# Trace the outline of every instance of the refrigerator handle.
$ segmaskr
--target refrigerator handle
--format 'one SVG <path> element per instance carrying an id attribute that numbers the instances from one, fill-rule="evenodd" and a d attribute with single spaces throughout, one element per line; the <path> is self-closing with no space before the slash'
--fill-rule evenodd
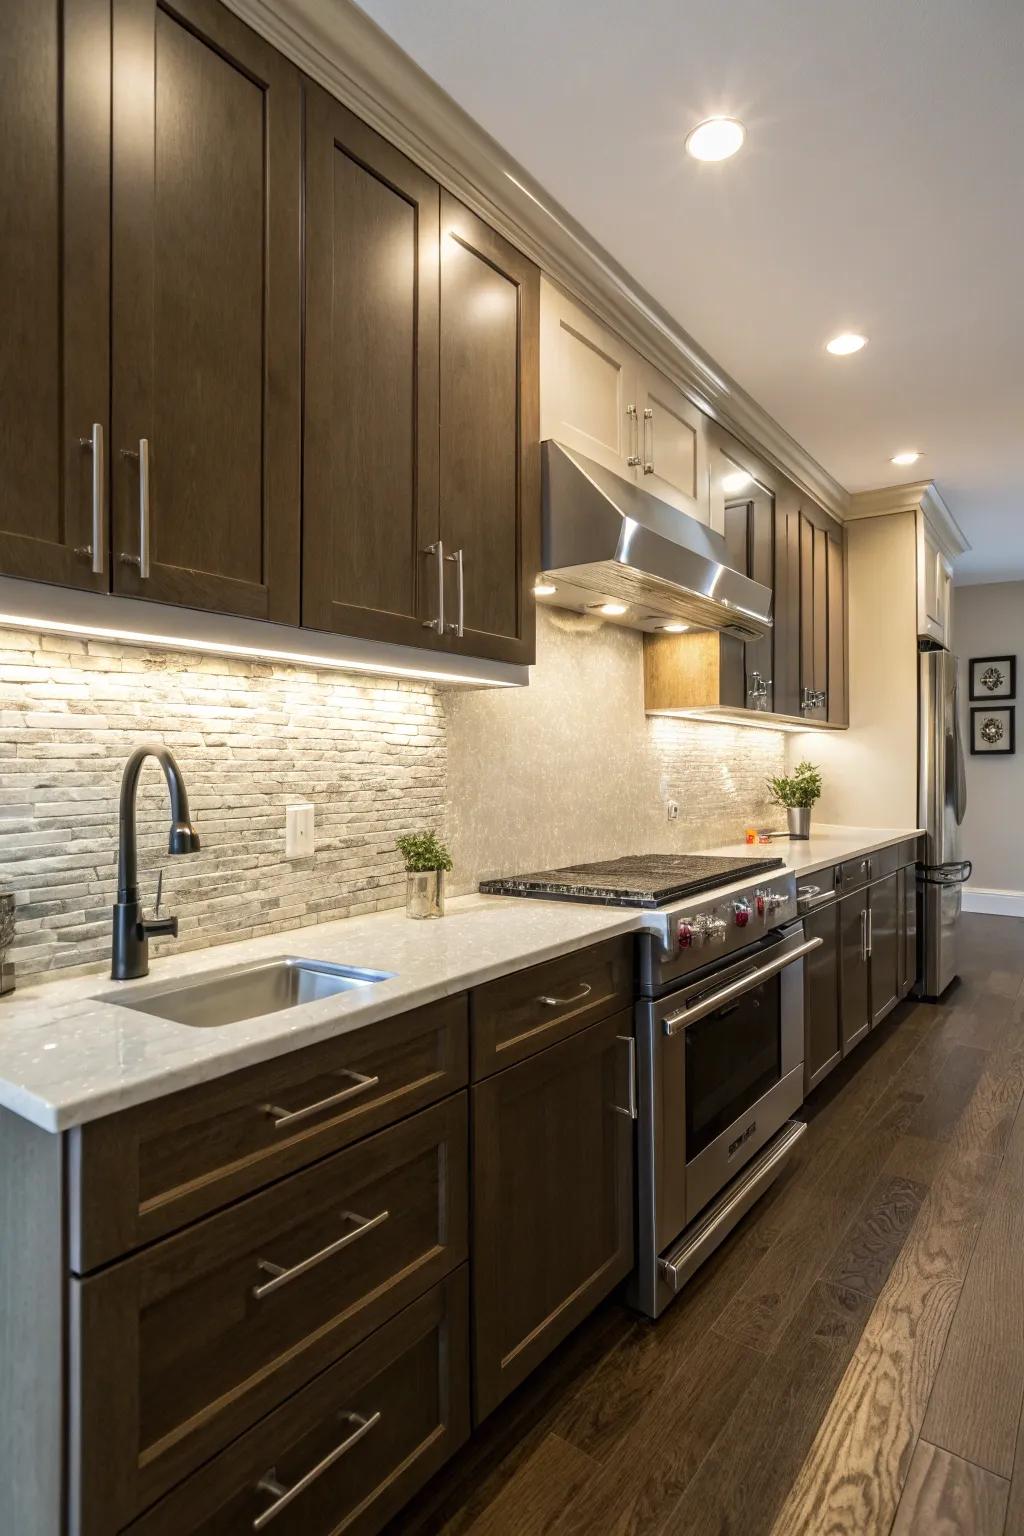
<path id="1" fill-rule="evenodd" d="M 963 822 L 966 810 L 966 777 L 960 721 L 959 679 L 956 680 L 953 691 L 953 714 L 952 731 L 953 737 L 954 813 L 958 827 Z"/>

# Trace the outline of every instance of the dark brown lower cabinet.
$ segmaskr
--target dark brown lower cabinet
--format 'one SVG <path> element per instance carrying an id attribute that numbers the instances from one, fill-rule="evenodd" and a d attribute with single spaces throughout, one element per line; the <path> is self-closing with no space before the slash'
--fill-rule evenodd
<path id="1" fill-rule="evenodd" d="M 839 949 L 837 939 L 837 904 L 832 902 L 804 916 L 804 928 L 807 939 L 818 937 L 822 940 L 821 946 L 810 954 L 805 961 L 805 1092 L 810 1092 L 838 1064 L 842 1056 L 839 998 Z"/>
<path id="2" fill-rule="evenodd" d="M 490 1413 L 631 1269 L 633 1260 L 633 1122 L 629 1115 L 633 1012 L 625 1010 L 472 1087 L 474 1412 L 477 1423 Z"/>
<path id="3" fill-rule="evenodd" d="M 897 874 L 894 873 L 870 886 L 868 891 L 871 1016 L 872 1027 L 877 1026 L 888 1014 L 899 1000 L 898 974 L 900 913 Z"/>
<path id="4" fill-rule="evenodd" d="M 266 1527 L 275 1536 L 369 1536 L 380 1529 L 468 1437 L 469 1423 L 467 1279 L 465 1265 L 410 1306 L 210 1462 L 130 1527 L 131 1536 L 232 1536 Z"/>
<path id="5" fill-rule="evenodd" d="M 869 1032 L 871 1025 L 869 957 L 867 940 L 868 902 L 867 889 L 861 889 L 837 902 L 837 931 L 839 951 L 841 1036 L 844 1056 Z"/>
<path id="6" fill-rule="evenodd" d="M 916 869 L 914 865 L 906 865 L 898 871 L 898 897 L 900 909 L 899 942 L 899 969 L 898 984 L 900 997 L 906 997 L 913 989 L 918 979 L 917 933 L 918 926 Z"/>

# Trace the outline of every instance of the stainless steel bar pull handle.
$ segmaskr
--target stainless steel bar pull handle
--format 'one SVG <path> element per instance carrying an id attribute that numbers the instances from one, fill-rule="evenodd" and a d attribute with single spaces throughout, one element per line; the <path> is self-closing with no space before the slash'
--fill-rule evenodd
<path id="1" fill-rule="evenodd" d="M 343 1219 L 356 1223 L 355 1227 L 340 1238 L 293 1266 L 283 1267 L 268 1260 L 257 1260 L 257 1266 L 259 1270 L 272 1276 L 270 1280 L 253 1288 L 254 1299 L 261 1300 L 344 1249 L 379 1226 L 389 1218 L 389 1211 L 385 1210 L 369 1219 L 350 1211 L 341 1212 Z"/>
<path id="2" fill-rule="evenodd" d="M 457 620 L 447 626 L 449 632 L 462 639 L 464 635 L 464 551 L 460 548 L 450 555 L 444 557 L 447 562 L 455 564 L 457 579 Z"/>
<path id="3" fill-rule="evenodd" d="M 873 951 L 873 914 L 870 906 L 866 912 L 866 958 L 871 958 Z"/>
<path id="4" fill-rule="evenodd" d="M 611 1107 L 615 1112 L 633 1120 L 638 1118 L 637 1084 L 636 1075 L 636 1044 L 634 1036 L 624 1036 L 618 1035 L 616 1039 L 627 1044 L 628 1056 L 628 1107 L 623 1107 L 614 1103 Z"/>
<path id="5" fill-rule="evenodd" d="M 271 1116 L 275 1123 L 275 1129 L 280 1129 L 303 1120 L 360 1095 L 379 1084 L 379 1076 L 371 1076 L 348 1069 L 342 1069 L 336 1075 L 353 1079 L 353 1085 L 325 1098 L 293 1111 L 267 1103 L 261 1106 L 264 1112 Z"/>
<path id="6" fill-rule="evenodd" d="M 444 563 L 445 559 L 443 541 L 439 539 L 425 548 L 425 554 L 434 556 L 435 560 L 437 601 L 435 617 L 424 621 L 422 627 L 435 630 L 439 634 L 443 634 L 445 629 L 444 611 L 445 605 L 444 578 Z"/>
<path id="7" fill-rule="evenodd" d="M 139 443 L 139 519 L 140 523 L 139 544 L 139 573 L 141 579 L 150 579 L 150 541 L 151 528 L 150 505 L 150 447 L 148 439 L 142 438 Z"/>
<path id="8" fill-rule="evenodd" d="M 654 413 L 652 408 L 644 408 L 644 456 L 643 471 L 645 475 L 654 473 Z M 650 438 L 650 445 L 648 449 L 648 431 Z"/>
<path id="9" fill-rule="evenodd" d="M 91 488 L 92 510 L 92 526 L 91 543 L 76 550 L 79 555 L 91 557 L 91 571 L 96 574 L 102 574 L 105 568 L 106 538 L 105 503 L 105 475 L 104 432 L 102 423 L 97 422 L 92 425 L 90 437 L 79 439 L 81 446 L 92 453 L 92 484 Z"/>
<path id="10" fill-rule="evenodd" d="M 690 1024 L 707 1016 L 776 974 L 821 946 L 824 941 L 819 937 L 815 937 L 800 944 L 784 954 L 749 972 L 709 996 L 705 996 L 688 1008 L 683 1008 L 667 1016 L 663 1022 L 663 1032 L 670 1037 L 684 1030 Z"/>
<path id="11" fill-rule="evenodd" d="M 639 466 L 641 459 L 639 451 L 639 425 L 637 407 L 631 403 L 627 408 L 626 416 L 630 419 L 631 429 L 631 449 L 627 458 L 627 464 L 631 467 Z"/>
<path id="12" fill-rule="evenodd" d="M 357 1427 L 344 1441 L 328 1454 L 307 1473 L 289 1488 L 283 1487 L 277 1479 L 276 1468 L 271 1468 L 259 1481 L 256 1486 L 258 1491 L 270 1493 L 274 1496 L 274 1502 L 253 1521 L 252 1528 L 254 1532 L 262 1531 L 266 1526 L 374 1428 L 381 1421 L 381 1414 L 379 1410 L 367 1418 L 351 1412 L 340 1415 L 341 1420 Z"/>
<path id="13" fill-rule="evenodd" d="M 861 943 L 861 955 L 862 961 L 866 962 L 869 954 L 867 939 L 867 909 L 862 909 L 860 915 Z"/>
<path id="14" fill-rule="evenodd" d="M 584 1000 L 592 991 L 592 984 L 582 983 L 578 991 L 568 997 L 559 997 L 551 995 L 542 995 L 536 1000 L 547 1007 L 557 1007 L 570 1005 Z"/>

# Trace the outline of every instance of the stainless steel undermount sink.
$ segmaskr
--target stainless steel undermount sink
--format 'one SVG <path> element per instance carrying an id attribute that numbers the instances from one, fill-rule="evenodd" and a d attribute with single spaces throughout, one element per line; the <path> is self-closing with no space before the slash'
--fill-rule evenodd
<path id="1" fill-rule="evenodd" d="M 388 979 L 395 974 L 288 956 L 229 968 L 175 984 L 162 983 L 137 989 L 128 994 L 113 991 L 96 998 L 170 1021 L 199 1028 L 217 1027 L 281 1011 Z"/>

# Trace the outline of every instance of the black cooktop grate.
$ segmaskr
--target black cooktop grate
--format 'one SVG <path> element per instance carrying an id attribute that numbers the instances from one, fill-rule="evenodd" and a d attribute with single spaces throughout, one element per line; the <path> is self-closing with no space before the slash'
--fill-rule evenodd
<path id="1" fill-rule="evenodd" d="M 784 867 L 785 861 L 778 857 L 754 859 L 700 855 L 649 854 L 622 857 L 618 859 L 483 881 L 479 886 L 481 893 L 547 899 L 558 899 L 607 905 L 654 908 L 743 879 Z"/>

